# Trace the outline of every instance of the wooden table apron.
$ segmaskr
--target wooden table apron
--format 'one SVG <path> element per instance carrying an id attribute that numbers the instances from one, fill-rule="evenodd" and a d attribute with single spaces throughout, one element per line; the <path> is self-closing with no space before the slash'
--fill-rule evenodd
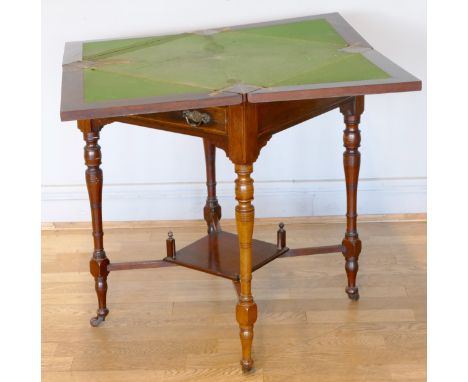
<path id="1" fill-rule="evenodd" d="M 91 325 L 97 326 L 105 320 L 109 312 L 106 300 L 108 274 L 112 271 L 147 268 L 156 268 L 179 265 L 205 272 L 232 280 L 238 295 L 236 318 L 239 325 L 242 350 L 241 366 L 245 372 L 254 367 L 251 354 L 254 324 L 257 318 L 257 306 L 251 292 L 252 272 L 276 258 L 329 253 L 343 253 L 347 279 L 346 293 L 354 302 L 360 298 L 356 280 L 361 244 L 356 226 L 357 214 L 356 204 L 360 163 L 360 117 L 364 110 L 364 94 L 420 90 L 421 82 L 372 49 L 362 37 L 336 13 L 253 25 L 260 27 L 323 19 L 342 37 L 352 51 L 357 49 L 368 60 L 386 73 L 386 78 L 359 81 L 264 88 L 250 84 L 241 83 L 211 94 L 185 94 L 166 97 L 153 96 L 143 99 L 122 99 L 88 103 L 83 100 L 83 74 L 87 69 L 82 62 L 81 43 L 68 45 L 64 61 L 61 116 L 63 120 L 76 119 L 85 141 L 84 155 L 86 167 L 86 181 L 91 209 L 94 249 L 90 262 L 90 271 L 94 278 L 98 302 L 97 315 L 91 319 Z M 137 262 L 111 263 L 104 250 L 103 237 L 102 204 L 103 173 L 101 169 L 101 149 L 98 142 L 101 128 L 114 122 L 118 122 L 194 136 L 202 138 L 206 163 L 207 197 L 203 212 L 208 235 L 182 249 L 177 249 L 175 236 L 171 231 L 166 239 L 167 253 L 165 258 Z M 334 109 L 339 109 L 344 118 L 343 142 L 345 149 L 343 156 L 347 200 L 346 229 L 342 242 L 323 247 L 290 249 L 286 246 L 286 230 L 281 222 L 277 232 L 277 243 L 273 244 L 253 239 L 254 219 L 254 194 L 253 167 L 262 149 L 274 134 Z M 215 148 L 223 150 L 232 162 L 237 177 L 235 183 L 237 235 L 221 231 L 221 209 L 216 196 Z M 233 27 L 234 32 L 247 26 Z M 109 65 L 121 62 L 114 59 Z"/>

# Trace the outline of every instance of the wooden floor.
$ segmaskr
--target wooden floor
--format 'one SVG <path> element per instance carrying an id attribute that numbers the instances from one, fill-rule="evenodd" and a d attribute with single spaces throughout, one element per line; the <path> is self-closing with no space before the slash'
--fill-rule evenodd
<path id="1" fill-rule="evenodd" d="M 278 259 L 253 274 L 253 293 L 259 308 L 253 347 L 256 371 L 244 377 L 239 367 L 240 345 L 235 314 L 236 294 L 230 281 L 180 267 L 113 272 L 109 276 L 108 304 L 110 311 L 107 321 L 98 328 L 92 328 L 88 323 L 96 308 L 94 284 L 88 270 L 91 242 L 90 232 L 84 224 L 52 225 L 43 230 L 42 345 L 44 382 L 72 382 L 229 381 L 286 381 L 347 381 L 426 381 L 426 225 L 424 221 L 386 222 L 363 221 L 359 226 L 363 244 L 358 281 L 362 298 L 357 302 L 349 301 L 344 291 L 345 275 L 342 255 L 334 254 Z M 166 231 L 173 228 L 178 249 L 205 234 L 203 222 L 166 222 L 162 223 L 109 224 L 105 233 L 106 252 L 113 262 L 164 257 Z M 338 244 L 345 229 L 341 219 L 285 219 L 288 247 L 296 247 Z M 254 237 L 276 243 L 276 225 L 269 219 L 257 221 Z M 224 221 L 223 229 L 235 233 L 233 221 Z"/>

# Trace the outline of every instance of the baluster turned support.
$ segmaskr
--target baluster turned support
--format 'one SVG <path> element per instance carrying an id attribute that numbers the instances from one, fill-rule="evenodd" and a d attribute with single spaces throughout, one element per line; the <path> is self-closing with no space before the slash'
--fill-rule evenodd
<path id="1" fill-rule="evenodd" d="M 103 125 L 91 120 L 78 120 L 78 128 L 82 131 L 85 142 L 84 154 L 85 163 L 87 167 L 86 174 L 86 182 L 90 203 L 92 223 L 92 233 L 94 241 L 94 249 L 93 254 L 90 260 L 90 272 L 95 280 L 95 289 L 98 300 L 98 308 L 96 317 L 91 318 L 90 323 L 93 326 L 97 326 L 104 321 L 109 312 L 106 303 L 108 267 L 109 261 L 104 250 L 103 241 L 102 210 L 102 199 L 103 173 L 100 167 L 101 163 L 101 151 L 98 143 L 99 137 L 99 133 Z"/>
<path id="2" fill-rule="evenodd" d="M 236 207 L 236 220 L 240 250 L 240 291 L 238 303 L 236 309 L 236 318 L 240 328 L 240 337 L 242 348 L 242 357 L 241 364 L 244 371 L 248 371 L 252 369 L 253 363 L 251 352 L 253 337 L 253 327 L 257 317 L 257 306 L 253 299 L 251 291 L 252 269 L 252 241 L 254 221 L 254 207 L 251 203 L 254 193 L 253 180 L 250 176 L 254 167 L 250 164 L 248 165 L 235 165 L 235 170 L 237 175 L 235 191 L 238 204 Z"/>
<path id="3" fill-rule="evenodd" d="M 343 136 L 344 146 L 346 149 L 343 155 L 343 161 L 345 174 L 347 198 L 346 229 L 345 236 L 342 242 L 343 250 L 343 254 L 345 258 L 345 269 L 347 274 L 348 284 L 346 292 L 351 300 L 359 300 L 359 291 L 356 282 L 357 273 L 359 268 L 358 261 L 359 255 L 361 251 L 361 241 L 359 238 L 357 228 L 357 197 L 358 181 L 360 166 L 360 154 L 359 149 L 361 138 L 359 127 L 360 117 L 364 110 L 364 96 L 356 96 L 352 101 L 345 104 L 340 107 L 340 111 L 344 116 L 344 121 L 346 125 Z"/>
<path id="4" fill-rule="evenodd" d="M 204 207 L 204 218 L 207 223 L 208 229 L 208 233 L 217 232 L 221 231 L 220 218 L 221 220 L 221 207 L 218 202 L 216 194 L 216 148 L 214 144 L 205 139 L 203 141 L 204 145 L 205 161 L 206 165 L 207 191 L 207 196 L 206 203 Z"/>

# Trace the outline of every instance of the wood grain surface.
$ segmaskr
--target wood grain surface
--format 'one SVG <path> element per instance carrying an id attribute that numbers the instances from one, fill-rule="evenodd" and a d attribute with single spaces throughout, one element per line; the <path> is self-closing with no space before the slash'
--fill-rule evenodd
<path id="1" fill-rule="evenodd" d="M 426 225 L 424 221 L 378 222 L 362 219 L 360 223 L 360 236 L 363 241 L 358 282 L 361 298 L 358 302 L 350 301 L 343 292 L 346 282 L 341 253 L 279 259 L 254 272 L 252 290 L 258 309 L 253 352 L 255 372 L 244 376 L 239 366 L 239 327 L 233 316 L 237 298 L 230 281 L 181 267 L 135 270 L 110 273 L 107 303 L 112 312 L 99 328 L 90 328 L 88 320 L 96 308 L 94 285 L 87 266 L 91 250 L 90 229 L 76 229 L 74 225 L 59 225 L 43 230 L 42 281 L 42 356 L 44 382 L 145 381 L 322 381 L 426 381 Z M 166 251 L 165 243 L 168 227 L 174 230 L 179 246 L 184 246 L 206 234 L 206 221 L 146 223 L 104 225 L 106 236 L 106 251 L 115 262 L 163 258 Z M 328 245 L 343 235 L 346 227 L 342 219 L 309 220 L 284 218 L 290 248 Z M 277 226 L 269 219 L 255 225 L 254 238 L 275 244 Z M 228 232 L 235 232 L 234 220 L 223 220 L 223 229 Z"/>

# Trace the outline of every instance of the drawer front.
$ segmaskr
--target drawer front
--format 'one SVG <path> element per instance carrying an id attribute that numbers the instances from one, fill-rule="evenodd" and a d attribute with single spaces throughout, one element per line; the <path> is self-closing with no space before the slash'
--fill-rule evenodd
<path id="1" fill-rule="evenodd" d="M 226 135 L 227 113 L 225 108 L 219 107 L 205 108 L 160 113 L 139 115 L 138 118 L 150 121 L 154 124 L 162 125 L 161 127 L 184 129 L 195 131 L 199 131 L 213 134 Z"/>

